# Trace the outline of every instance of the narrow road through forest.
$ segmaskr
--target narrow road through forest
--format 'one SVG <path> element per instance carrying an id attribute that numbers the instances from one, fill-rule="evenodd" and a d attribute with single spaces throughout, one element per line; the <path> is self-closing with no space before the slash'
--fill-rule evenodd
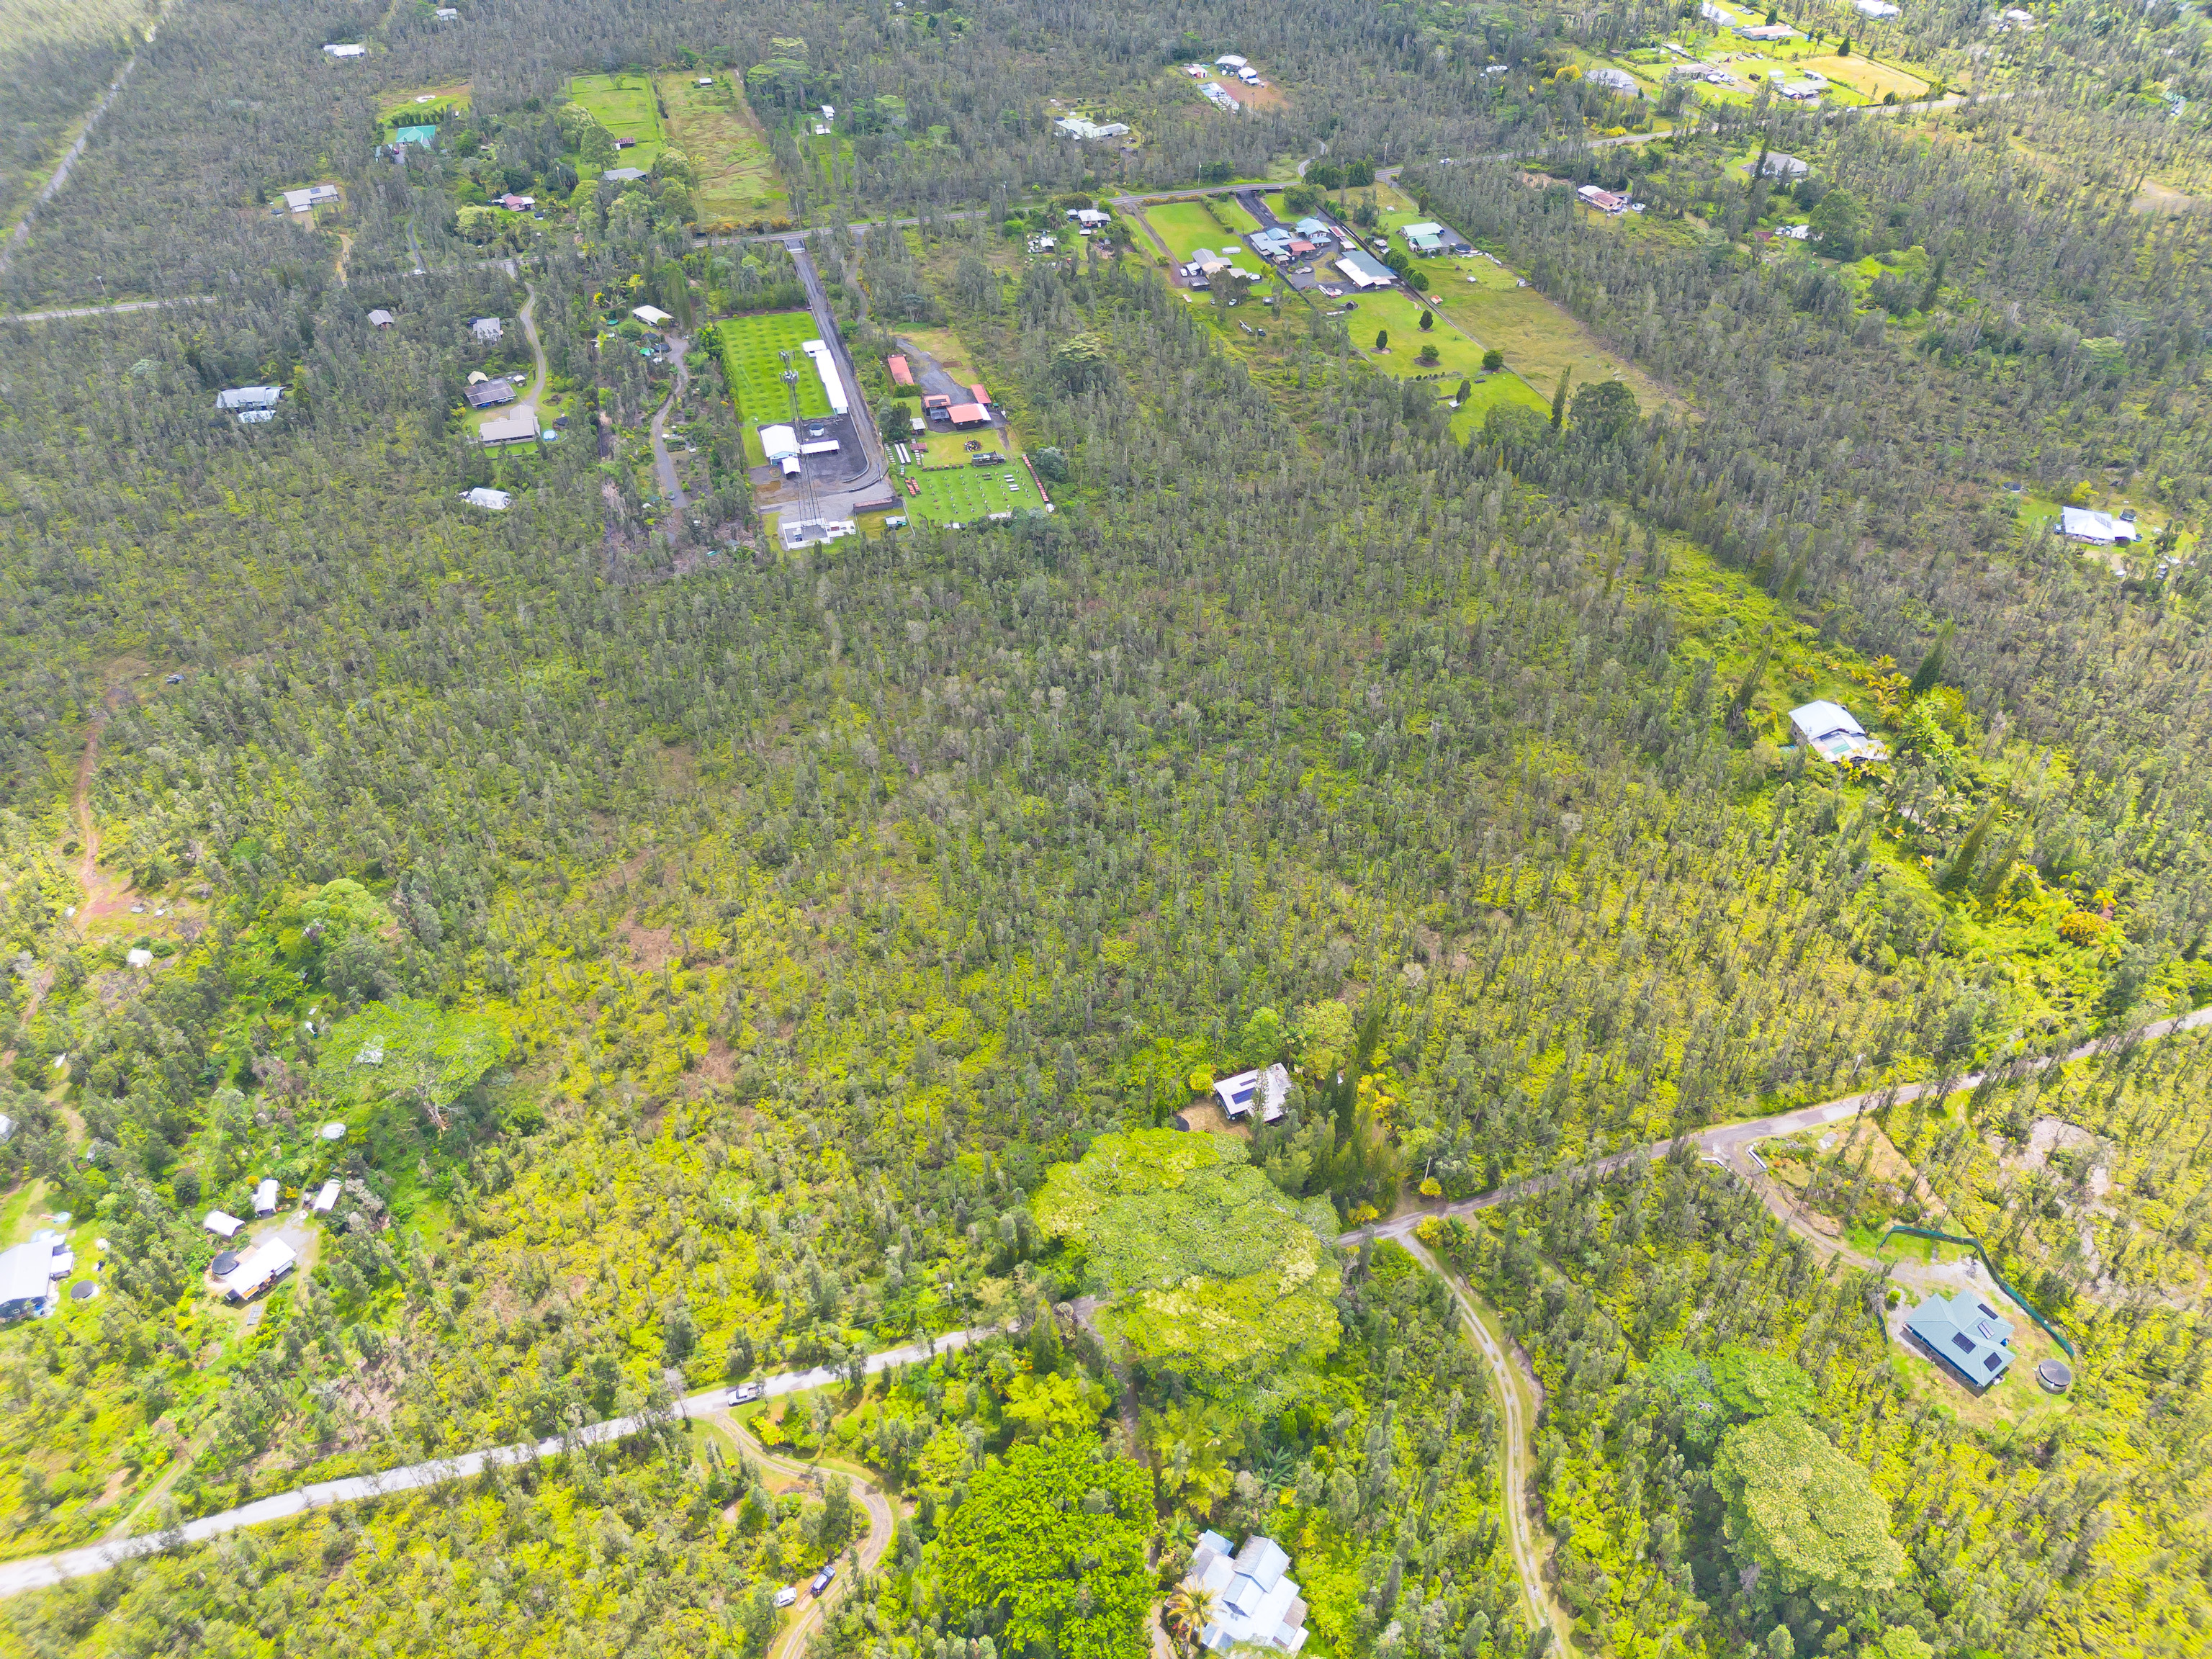
<path id="1" fill-rule="evenodd" d="M 677 380 L 667 398 L 653 416 L 649 427 L 650 441 L 655 465 L 657 480 L 664 501 L 672 505 L 678 516 L 688 510 L 689 501 L 680 484 L 674 462 L 666 447 L 665 431 L 666 420 L 686 391 L 690 377 L 685 358 L 690 342 L 684 337 L 672 334 L 665 336 L 671 354 L 677 366 Z"/>
<path id="2" fill-rule="evenodd" d="M 861 1474 L 849 1468 L 833 1471 L 846 1474 L 870 1522 L 867 1536 L 846 1549 L 848 1571 L 842 1568 L 834 1583 L 817 1596 L 801 1588 L 801 1600 L 790 1622 L 771 1640 L 763 1659 L 792 1659 L 804 1652 L 807 1640 L 825 1619 L 828 1604 L 848 1591 L 857 1573 L 870 1571 L 881 1561 L 895 1534 L 896 1516 L 892 1500 Z M 767 1468 L 804 1480 L 818 1480 L 824 1472 L 821 1465 L 803 1463 L 772 1454 L 734 1418 L 718 1413 L 710 1418 L 750 1455 Z"/>

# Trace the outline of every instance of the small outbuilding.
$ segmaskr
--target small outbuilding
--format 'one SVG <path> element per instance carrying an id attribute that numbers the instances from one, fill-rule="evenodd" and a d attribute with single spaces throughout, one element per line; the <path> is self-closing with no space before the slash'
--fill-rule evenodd
<path id="1" fill-rule="evenodd" d="M 204 1229 L 217 1237 L 226 1240 L 233 1239 L 246 1224 L 244 1221 L 219 1210 L 209 1212 L 204 1218 L 203 1225 Z"/>
<path id="2" fill-rule="evenodd" d="M 969 428 L 988 424 L 990 421 L 989 410 L 981 405 L 972 402 L 951 404 L 947 412 L 950 422 L 956 428 Z"/>
<path id="3" fill-rule="evenodd" d="M 605 179 L 619 183 L 633 182 L 643 179 L 647 174 L 641 169 L 628 167 L 606 169 L 600 176 Z"/>
<path id="4" fill-rule="evenodd" d="M 254 1206 L 257 1218 L 266 1218 L 275 1214 L 280 1204 L 281 1191 L 278 1182 L 272 1178 L 264 1178 L 257 1187 L 254 1200 Z"/>
<path id="5" fill-rule="evenodd" d="M 1231 53 L 1219 56 L 1213 61 L 1216 67 L 1235 70 L 1248 67 L 1249 59 L 1240 55 Z"/>
<path id="6" fill-rule="evenodd" d="M 307 213 L 316 207 L 332 204 L 339 200 L 340 193 L 336 186 L 329 184 L 319 184 L 300 189 L 283 191 L 283 196 L 286 207 L 294 213 Z"/>
<path id="7" fill-rule="evenodd" d="M 1584 71 L 1582 78 L 1585 81 L 1620 93 L 1634 94 L 1638 90 L 1638 83 L 1631 74 L 1618 68 L 1608 66 L 1597 66 Z"/>
<path id="8" fill-rule="evenodd" d="M 323 52 L 335 59 L 347 59 L 361 58 L 367 54 L 367 46 L 360 44 L 325 44 L 321 49 Z"/>
<path id="9" fill-rule="evenodd" d="M 464 493 L 463 499 L 471 505 L 485 510 L 501 512 L 507 511 L 511 502 L 510 492 L 487 487 L 475 487 Z"/>
<path id="10" fill-rule="evenodd" d="M 779 463 L 786 459 L 797 457 L 801 447 L 795 428 L 787 424 L 779 423 L 761 428 L 759 435 L 764 456 L 770 463 Z"/>
<path id="11" fill-rule="evenodd" d="M 1091 208 L 1071 210 L 1066 215 L 1066 219 L 1085 230 L 1093 230 L 1103 228 L 1111 222 L 1111 216 L 1104 211 Z"/>
<path id="12" fill-rule="evenodd" d="M 368 320 L 374 327 L 388 328 L 393 325 L 396 319 L 390 311 L 381 308 L 374 308 L 368 313 Z"/>
<path id="13" fill-rule="evenodd" d="M 1820 700 L 1792 709 L 1788 719 L 1796 739 L 1820 759 L 1839 763 L 1884 758 L 1887 751 L 1881 744 L 1871 737 L 1848 710 L 1831 701 Z"/>
<path id="14" fill-rule="evenodd" d="M 58 1254 L 54 1239 L 43 1236 L 0 1252 L 0 1323 L 43 1312 L 50 1297 Z"/>
<path id="15" fill-rule="evenodd" d="M 513 385 L 505 379 L 483 378 L 471 384 L 466 388 L 465 396 L 471 406 L 479 410 L 512 403 L 515 398 Z"/>
<path id="16" fill-rule="evenodd" d="M 1362 250 L 1346 249 L 1336 254 L 1335 263 L 1340 273 L 1356 288 L 1364 289 L 1390 286 L 1395 280 L 1393 273 L 1381 261 Z"/>
<path id="17" fill-rule="evenodd" d="M 470 326 L 471 336 L 479 343 L 494 344 L 500 343 L 503 337 L 503 328 L 501 319 L 495 317 L 482 317 L 471 320 Z"/>
<path id="18" fill-rule="evenodd" d="M 633 307 L 632 316 L 651 327 L 660 328 L 674 320 L 672 314 L 656 307 L 648 304 Z"/>
<path id="19" fill-rule="evenodd" d="M 903 386 L 911 386 L 916 384 L 908 362 L 902 355 L 891 355 L 885 359 L 886 368 L 893 384 Z"/>
<path id="20" fill-rule="evenodd" d="M 334 1179 L 326 1182 L 320 1188 L 312 1204 L 313 1212 L 318 1215 L 327 1216 L 333 1211 L 341 1192 L 341 1182 Z M 496 491 L 489 493 L 504 495 Z"/>

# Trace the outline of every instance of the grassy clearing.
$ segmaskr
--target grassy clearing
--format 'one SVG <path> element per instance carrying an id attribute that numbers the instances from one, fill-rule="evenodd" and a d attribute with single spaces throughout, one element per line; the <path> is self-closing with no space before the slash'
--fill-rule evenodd
<path id="1" fill-rule="evenodd" d="M 797 311 L 761 313 L 732 319 L 719 325 L 720 357 L 742 419 L 750 423 L 772 423 L 787 418 L 788 408 L 781 352 L 791 352 L 802 419 L 830 414 L 827 395 L 817 373 L 799 346 L 818 335 L 811 313 Z"/>
<path id="2" fill-rule="evenodd" d="M 590 112 L 615 138 L 634 140 L 634 148 L 623 151 L 620 164 L 648 168 L 666 144 L 656 104 L 652 77 L 638 74 L 578 76 L 570 82 L 568 97 Z"/>
<path id="3" fill-rule="evenodd" d="M 1797 64 L 1798 69 L 1813 70 L 1832 82 L 1850 88 L 1874 101 L 1878 101 L 1887 94 L 1894 92 L 1900 101 L 1917 101 L 1928 94 L 1929 82 L 1898 67 L 1872 60 L 1856 54 L 1847 58 L 1832 55 L 1802 59 Z"/>
<path id="4" fill-rule="evenodd" d="M 789 201 L 760 122 L 727 76 L 715 76 L 713 86 L 700 87 L 694 74 L 673 73 L 659 77 L 659 93 L 669 112 L 666 126 L 669 142 L 690 157 L 698 182 L 694 198 L 702 230 L 728 230 L 784 211 Z"/>
<path id="5" fill-rule="evenodd" d="M 1619 377 L 1629 383 L 1646 412 L 1662 404 L 1674 405 L 1679 402 L 1648 376 L 1607 350 L 1583 325 L 1534 288 L 1519 288 L 1510 271 L 1480 258 L 1429 262 L 1433 294 L 1444 317 L 1484 345 L 1502 350 L 1508 367 L 1547 395 L 1562 368 L 1571 369 L 1574 385 Z"/>
<path id="6" fill-rule="evenodd" d="M 386 129 L 413 125 L 434 125 L 448 117 L 467 112 L 471 103 L 471 84 L 467 80 L 428 87 L 409 88 L 390 94 L 378 105 L 379 122 Z"/>
<path id="7" fill-rule="evenodd" d="M 907 512 L 915 520 L 938 525 L 975 523 L 994 513 L 1018 512 L 1043 505 L 1024 464 L 1010 453 L 1006 465 L 981 467 L 965 465 L 915 469 L 903 473 L 919 486 L 920 494 L 907 497 Z"/>
<path id="8" fill-rule="evenodd" d="M 1238 234 L 1248 234 L 1263 228 L 1260 222 L 1232 196 L 1216 198 L 1211 204 L 1218 218 L 1233 227 Z"/>
<path id="9" fill-rule="evenodd" d="M 1205 247 L 1240 258 L 1246 269 L 1260 268 L 1264 264 L 1243 244 L 1237 233 L 1224 228 L 1201 202 L 1171 202 L 1144 210 L 1144 216 L 1180 264 L 1188 261 L 1195 249 Z M 1249 216 L 1237 210 L 1237 219 L 1249 222 Z"/>

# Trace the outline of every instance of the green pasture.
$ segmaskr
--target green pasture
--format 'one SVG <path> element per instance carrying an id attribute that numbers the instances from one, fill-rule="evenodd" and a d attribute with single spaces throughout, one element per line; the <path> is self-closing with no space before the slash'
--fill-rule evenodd
<path id="1" fill-rule="evenodd" d="M 813 365 L 799 348 L 803 342 L 819 337 L 811 313 L 793 310 L 731 318 L 718 325 L 718 343 L 726 377 L 744 421 L 771 424 L 789 417 L 781 353 L 788 349 L 799 377 L 797 386 L 801 418 L 812 418 L 830 413 L 826 392 Z"/>
<path id="2" fill-rule="evenodd" d="M 648 168 L 666 144 L 656 104 L 653 78 L 641 73 L 578 76 L 569 82 L 568 98 L 584 108 L 617 139 L 633 139 L 635 147 L 622 152 L 618 164 Z"/>
<path id="3" fill-rule="evenodd" d="M 1041 507 L 1042 502 L 1024 463 L 1011 453 L 1004 465 L 912 469 L 904 475 L 917 482 L 921 494 L 908 497 L 902 483 L 900 489 L 908 516 L 938 525 L 954 523 L 974 524 L 993 513 L 1018 512 Z"/>
<path id="4" fill-rule="evenodd" d="M 1174 255 L 1178 264 L 1188 262 L 1195 250 L 1206 246 L 1226 254 L 1249 270 L 1264 270 L 1265 263 L 1243 242 L 1239 234 L 1224 228 L 1200 201 L 1170 202 L 1142 210 L 1145 217 Z M 1233 218 L 1257 229 L 1249 216 L 1237 209 Z"/>
<path id="5" fill-rule="evenodd" d="M 661 76 L 658 87 L 670 113 L 666 125 L 669 140 L 690 160 L 696 177 L 695 204 L 701 228 L 728 228 L 786 211 L 788 200 L 762 125 L 728 75 L 717 76 L 710 87 L 697 86 L 698 76 L 685 71 Z"/>

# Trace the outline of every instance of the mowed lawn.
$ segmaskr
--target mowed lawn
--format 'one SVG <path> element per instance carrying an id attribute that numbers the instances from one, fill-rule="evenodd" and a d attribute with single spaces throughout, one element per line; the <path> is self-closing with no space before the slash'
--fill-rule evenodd
<path id="1" fill-rule="evenodd" d="M 830 414 L 828 394 L 812 362 L 799 348 L 805 342 L 819 337 L 811 313 L 796 311 L 769 313 L 732 318 L 719 325 L 722 362 L 742 419 L 752 424 L 773 424 L 790 416 L 781 352 L 790 351 L 802 419 Z"/>
<path id="2" fill-rule="evenodd" d="M 778 174 L 763 128 L 727 75 L 716 76 L 711 87 L 697 86 L 698 76 L 685 72 L 661 76 L 657 85 L 670 112 L 666 125 L 669 142 L 690 160 L 697 182 L 694 195 L 699 228 L 728 229 L 776 214 L 787 205 L 788 196 Z"/>
<path id="3" fill-rule="evenodd" d="M 379 105 L 380 121 L 387 127 L 437 124 L 445 116 L 465 112 L 470 106 L 471 83 L 465 81 L 431 87 L 418 87 L 387 95 Z"/>
<path id="4" fill-rule="evenodd" d="M 633 140 L 635 147 L 622 152 L 618 164 L 648 168 L 665 147 L 664 134 L 655 103 L 652 77 L 641 73 L 579 76 L 571 80 L 568 97 L 592 114 L 615 138 Z"/>
<path id="5" fill-rule="evenodd" d="M 915 469 L 905 475 L 916 482 L 920 493 L 905 499 L 908 515 L 936 525 L 975 523 L 994 513 L 1018 512 L 1043 505 L 1024 464 L 1010 453 L 1006 465 L 985 467 L 963 466 Z"/>
<path id="6" fill-rule="evenodd" d="M 1875 63 L 1856 53 L 1849 58 L 1831 55 L 1800 60 L 1796 68 L 1812 70 L 1831 82 L 1850 88 L 1877 102 L 1886 93 L 1895 92 L 1900 101 L 1917 101 L 1927 96 L 1929 83 L 1917 76 L 1887 64 Z"/>
<path id="7" fill-rule="evenodd" d="M 1144 216 L 1181 264 L 1188 261 L 1196 249 L 1206 247 L 1228 255 L 1249 270 L 1263 269 L 1265 263 L 1243 243 L 1237 233 L 1224 228 L 1200 202 L 1172 202 L 1141 210 Z M 1249 216 L 1237 211 L 1237 219 L 1249 222 Z"/>

